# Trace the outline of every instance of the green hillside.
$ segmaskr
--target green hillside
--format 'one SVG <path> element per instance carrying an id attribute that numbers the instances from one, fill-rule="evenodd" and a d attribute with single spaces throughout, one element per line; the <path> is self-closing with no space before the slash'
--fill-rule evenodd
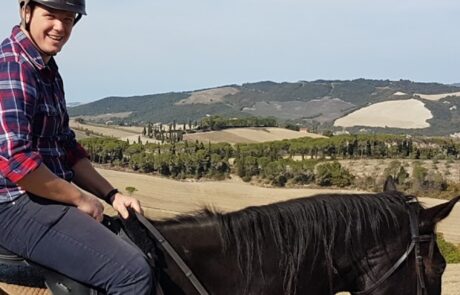
<path id="1" fill-rule="evenodd" d="M 291 83 L 286 82 L 280 83 L 268 81 L 238 85 L 231 85 L 208 89 L 210 94 L 217 89 L 232 88 L 232 93 L 219 97 L 206 96 L 207 89 L 187 92 L 178 92 L 128 97 L 108 97 L 91 103 L 68 108 L 71 116 L 92 116 L 111 113 L 132 112 L 128 118 L 111 118 L 114 123 L 142 124 L 148 122 L 187 122 L 191 120 L 197 120 L 207 115 L 219 115 L 225 117 L 241 117 L 254 116 L 265 117 L 272 116 L 280 120 L 310 127 L 314 124 L 319 124 L 324 127 L 330 128 L 334 120 L 362 107 L 378 102 L 411 98 L 416 93 L 435 94 L 459 92 L 459 88 L 455 86 L 436 83 L 420 83 L 404 80 L 398 81 L 357 79 L 344 81 L 334 80 L 302 81 Z M 420 130 L 412 130 L 408 133 L 443 135 L 460 131 L 460 99 L 456 97 L 450 97 L 437 101 L 423 101 L 435 117 L 431 120 L 432 127 Z M 201 101 L 190 99 L 193 95 L 202 95 Z M 383 128 L 372 128 L 377 131 Z M 406 129 L 399 132 L 407 133 Z"/>

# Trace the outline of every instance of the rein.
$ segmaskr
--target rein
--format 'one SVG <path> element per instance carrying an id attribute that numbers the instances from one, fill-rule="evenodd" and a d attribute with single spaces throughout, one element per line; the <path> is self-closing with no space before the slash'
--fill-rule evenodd
<path id="1" fill-rule="evenodd" d="M 391 268 L 373 285 L 364 291 L 352 292 L 355 295 L 361 295 L 370 294 L 390 277 L 408 257 L 415 250 L 415 261 L 417 277 L 417 295 L 422 295 L 426 294 L 425 270 L 423 263 L 423 258 L 420 252 L 420 244 L 424 242 L 429 242 L 433 243 L 434 239 L 434 235 L 419 235 L 419 222 L 418 213 L 416 210 L 415 205 L 419 203 L 415 198 L 407 202 L 409 206 L 409 216 L 411 235 L 411 242 L 408 248 Z M 430 251 L 431 253 L 431 246 Z"/>
<path id="2" fill-rule="evenodd" d="M 136 216 L 138 220 L 154 237 L 161 245 L 171 258 L 172 258 L 192 284 L 200 295 L 209 295 L 209 294 L 204 287 L 193 273 L 191 269 L 187 265 L 177 252 L 176 252 L 172 246 L 164 237 L 157 228 L 154 227 L 145 217 L 140 214 L 136 212 Z"/>

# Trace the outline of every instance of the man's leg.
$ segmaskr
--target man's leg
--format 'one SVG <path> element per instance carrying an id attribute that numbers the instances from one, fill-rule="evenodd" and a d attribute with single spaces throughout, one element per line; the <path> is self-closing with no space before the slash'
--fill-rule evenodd
<path id="1" fill-rule="evenodd" d="M 0 244 L 6 248 L 41 265 L 45 266 L 86 284 L 106 290 L 110 294 L 151 294 L 152 282 L 151 269 L 140 250 L 122 240 L 102 225 L 76 208 L 50 202 L 44 199 L 33 197 L 24 196 L 13 203 L 0 205 Z"/>

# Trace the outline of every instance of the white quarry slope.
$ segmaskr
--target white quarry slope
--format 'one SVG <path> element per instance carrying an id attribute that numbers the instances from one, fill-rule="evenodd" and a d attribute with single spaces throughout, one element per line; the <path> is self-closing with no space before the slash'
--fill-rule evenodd
<path id="1" fill-rule="evenodd" d="M 415 99 L 410 99 L 408 100 L 400 100 L 380 102 L 358 110 L 350 114 L 335 121 L 334 126 L 343 127 L 361 126 L 376 127 L 405 128 L 403 129 L 422 128 L 426 128 L 431 125 L 425 121 L 434 117 L 432 114 L 425 106 L 423 102 Z"/>

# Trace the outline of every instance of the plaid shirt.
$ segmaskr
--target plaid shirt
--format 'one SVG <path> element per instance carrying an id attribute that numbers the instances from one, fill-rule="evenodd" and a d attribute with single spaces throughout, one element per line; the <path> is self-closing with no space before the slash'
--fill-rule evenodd
<path id="1" fill-rule="evenodd" d="M 84 149 L 76 142 L 74 133 L 69 127 L 62 80 L 58 72 L 58 68 L 53 58 L 46 65 L 37 49 L 17 25 L 13 28 L 12 35 L 0 45 L 0 203 L 8 202 L 17 198 L 25 192 L 16 183 L 43 163 L 57 176 L 69 181 L 74 177 L 71 168 L 76 162 L 87 155 Z"/>

